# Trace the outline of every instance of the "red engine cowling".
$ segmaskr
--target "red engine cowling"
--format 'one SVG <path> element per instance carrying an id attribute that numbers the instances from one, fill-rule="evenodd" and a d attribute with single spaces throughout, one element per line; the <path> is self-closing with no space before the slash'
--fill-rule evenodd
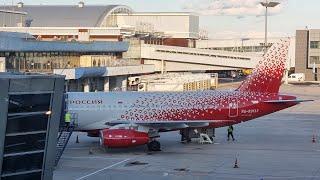
<path id="1" fill-rule="evenodd" d="M 149 138 L 148 133 L 142 132 L 137 131 L 133 129 L 105 129 L 100 131 L 100 144 L 111 148 L 121 148 L 132 147 L 146 144 L 149 142 Z"/>

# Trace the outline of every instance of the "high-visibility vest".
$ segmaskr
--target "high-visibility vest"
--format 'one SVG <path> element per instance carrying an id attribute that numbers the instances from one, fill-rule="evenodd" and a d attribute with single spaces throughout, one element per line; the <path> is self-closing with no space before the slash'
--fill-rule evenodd
<path id="1" fill-rule="evenodd" d="M 65 115 L 65 121 L 66 123 L 70 123 L 71 121 L 71 114 L 67 112 Z"/>

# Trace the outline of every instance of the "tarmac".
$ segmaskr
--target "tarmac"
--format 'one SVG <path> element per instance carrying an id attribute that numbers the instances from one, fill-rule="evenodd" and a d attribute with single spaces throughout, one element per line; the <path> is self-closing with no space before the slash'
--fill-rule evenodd
<path id="1" fill-rule="evenodd" d="M 281 86 L 281 93 L 296 95 L 301 99 L 314 99 L 314 102 L 306 102 L 291 108 L 241 124 L 234 126 L 235 142 L 227 141 L 227 128 L 216 129 L 215 143 L 201 145 L 195 141 L 189 144 L 180 143 L 180 137 L 178 132 L 162 133 L 160 139 L 163 151 L 152 153 L 148 153 L 145 146 L 135 148 L 106 150 L 99 147 L 98 138 L 87 137 L 85 133 L 74 133 L 54 173 L 53 180 L 75 179 L 102 180 L 139 180 L 177 179 L 181 180 L 224 179 L 231 180 L 235 179 L 260 180 L 308 179 L 313 180 L 320 179 L 320 86 L 316 85 L 305 86 L 291 85 Z M 237 158 L 239 168 L 233 168 Z M 79 135 L 79 143 L 76 143 L 76 135 Z M 316 142 L 311 142 L 314 135 Z"/>

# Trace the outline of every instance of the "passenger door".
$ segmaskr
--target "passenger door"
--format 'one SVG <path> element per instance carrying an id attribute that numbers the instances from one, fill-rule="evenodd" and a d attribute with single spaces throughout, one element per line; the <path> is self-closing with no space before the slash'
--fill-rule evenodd
<path id="1" fill-rule="evenodd" d="M 229 97 L 228 103 L 229 107 L 229 117 L 237 117 L 238 115 L 238 98 L 236 96 L 232 95 Z"/>

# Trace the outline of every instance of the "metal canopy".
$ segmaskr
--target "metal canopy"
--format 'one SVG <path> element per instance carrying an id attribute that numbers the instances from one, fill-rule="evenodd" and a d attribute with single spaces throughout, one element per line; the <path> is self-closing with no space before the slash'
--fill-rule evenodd
<path id="1" fill-rule="evenodd" d="M 261 5 L 265 7 L 274 7 L 280 4 L 279 2 L 260 2 Z"/>

